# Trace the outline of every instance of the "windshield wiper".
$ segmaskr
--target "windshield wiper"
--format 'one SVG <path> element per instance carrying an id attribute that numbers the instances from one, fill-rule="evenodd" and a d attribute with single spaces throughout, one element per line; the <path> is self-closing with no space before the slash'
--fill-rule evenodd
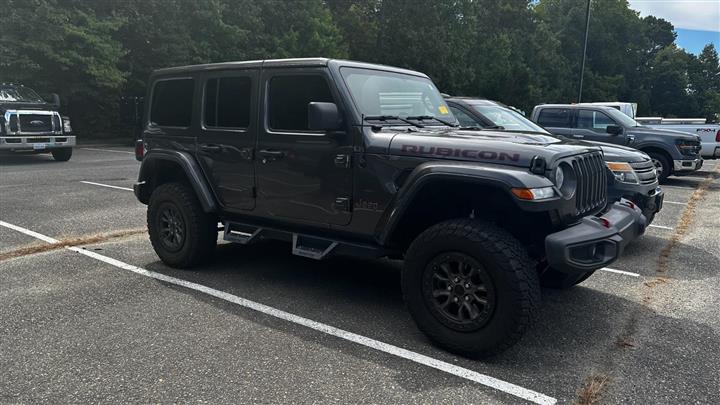
<path id="1" fill-rule="evenodd" d="M 364 119 L 367 120 L 385 121 L 394 120 L 398 120 L 417 127 L 422 128 L 425 126 L 411 121 L 407 119 L 394 115 L 377 115 L 375 116 L 365 116 Z"/>
<path id="2" fill-rule="evenodd" d="M 417 116 L 410 116 L 406 117 L 407 119 L 412 120 L 417 120 L 421 121 L 428 120 L 435 120 L 445 125 L 452 127 L 456 127 L 459 125 L 448 121 L 441 119 L 431 115 L 419 115 Z"/>

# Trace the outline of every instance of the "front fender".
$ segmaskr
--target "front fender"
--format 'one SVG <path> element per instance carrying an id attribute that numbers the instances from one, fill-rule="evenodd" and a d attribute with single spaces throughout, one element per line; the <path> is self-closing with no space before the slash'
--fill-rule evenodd
<path id="1" fill-rule="evenodd" d="M 200 166 L 192 156 L 187 152 L 172 150 L 159 150 L 155 149 L 149 151 L 143 159 L 138 177 L 138 181 L 134 186 L 134 192 L 139 201 L 145 204 L 149 202 L 150 196 L 155 187 L 159 185 L 158 179 L 160 179 L 162 174 L 158 172 L 158 167 L 164 162 L 172 162 L 181 168 L 185 178 L 193 189 L 205 212 L 213 212 L 217 211 L 217 203 L 209 185 L 203 175 Z"/>
<path id="2" fill-rule="evenodd" d="M 383 245 L 387 243 L 418 192 L 431 183 L 453 180 L 472 185 L 483 185 L 497 188 L 508 194 L 523 210 L 532 211 L 541 211 L 548 210 L 557 203 L 558 197 L 539 202 L 521 201 L 511 194 L 511 188 L 533 188 L 553 186 L 552 182 L 545 177 L 530 173 L 528 169 L 498 165 L 481 165 L 476 162 L 446 162 L 428 162 L 417 166 L 411 173 L 391 202 L 383 217 L 380 221 L 376 233 L 378 241 Z"/>
<path id="3" fill-rule="evenodd" d="M 670 144 L 659 140 L 648 139 L 648 140 L 637 141 L 630 146 L 634 148 L 642 151 L 649 148 L 659 149 L 665 151 L 671 156 L 673 160 L 682 159 L 683 157 L 677 148 L 674 144 Z"/>

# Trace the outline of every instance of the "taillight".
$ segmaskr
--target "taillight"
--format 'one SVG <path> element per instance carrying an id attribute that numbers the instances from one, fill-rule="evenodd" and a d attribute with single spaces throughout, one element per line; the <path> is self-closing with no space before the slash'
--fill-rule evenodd
<path id="1" fill-rule="evenodd" d="M 715 141 L 719 143 L 720 143 L 720 130 L 718 130 L 716 134 Z"/>
<path id="2" fill-rule="evenodd" d="M 146 152 L 145 146 L 143 141 L 141 139 L 137 140 L 136 139 L 135 148 L 135 154 L 136 160 L 141 161 L 142 161 Z"/>

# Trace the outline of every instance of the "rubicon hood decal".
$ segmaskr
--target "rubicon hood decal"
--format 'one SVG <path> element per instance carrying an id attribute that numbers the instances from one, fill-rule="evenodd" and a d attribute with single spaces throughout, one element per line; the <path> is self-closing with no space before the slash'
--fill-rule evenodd
<path id="1" fill-rule="evenodd" d="M 404 154 L 421 155 L 431 155 L 443 157 L 453 157 L 464 158 L 473 160 L 477 159 L 484 160 L 507 160 L 517 162 L 520 160 L 520 155 L 517 153 L 498 152 L 490 150 L 468 149 L 440 147 L 406 144 L 401 144 L 401 150 Z"/>

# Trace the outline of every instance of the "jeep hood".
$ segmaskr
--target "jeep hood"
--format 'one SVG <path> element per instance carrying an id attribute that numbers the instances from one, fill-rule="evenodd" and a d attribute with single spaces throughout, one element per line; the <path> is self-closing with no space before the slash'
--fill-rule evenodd
<path id="1" fill-rule="evenodd" d="M 465 161 L 474 161 L 508 165 L 520 167 L 529 167 L 532 159 L 536 156 L 544 157 L 548 164 L 561 157 L 600 150 L 597 147 L 568 140 L 561 140 L 552 136 L 535 133 L 483 130 L 433 130 L 422 128 L 412 132 L 397 132 L 392 138 L 388 151 L 389 155 L 422 157 L 428 159 L 445 159 Z"/>

